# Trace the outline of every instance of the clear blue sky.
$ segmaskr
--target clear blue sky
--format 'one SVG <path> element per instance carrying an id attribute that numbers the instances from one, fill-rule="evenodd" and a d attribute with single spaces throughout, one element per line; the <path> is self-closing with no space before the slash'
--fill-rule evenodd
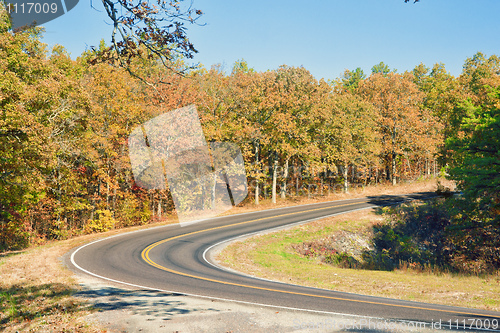
<path id="1" fill-rule="evenodd" d="M 245 59 L 249 65 L 259 71 L 274 69 L 283 64 L 294 66 L 304 66 L 317 78 L 333 79 L 341 76 L 344 70 L 360 67 L 369 75 L 372 66 L 382 61 L 401 72 L 412 69 L 421 62 L 429 67 L 441 61 L 452 75 L 460 75 L 465 59 L 480 51 L 488 55 L 500 54 L 500 0 L 423 0 L 416 4 L 411 3 L 405 4 L 403 0 L 312 0 L 308 1 L 282 0 L 231 0 L 194 0 L 194 7 L 205 11 L 201 21 L 205 26 L 188 26 L 188 35 L 199 52 L 193 59 L 207 67 L 220 62 L 229 71 L 236 59 Z M 81 0 L 71 12 L 46 24 L 46 32 L 43 41 L 49 45 L 60 44 L 66 47 L 74 58 L 91 45 L 98 45 L 100 39 L 110 40 L 111 27 L 99 0 Z M 91 9 L 91 3 L 101 11 Z"/>

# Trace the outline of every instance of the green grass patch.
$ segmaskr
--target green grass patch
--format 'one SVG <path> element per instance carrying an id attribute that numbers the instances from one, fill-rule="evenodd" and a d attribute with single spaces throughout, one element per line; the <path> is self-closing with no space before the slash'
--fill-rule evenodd
<path id="1" fill-rule="evenodd" d="M 72 294 L 72 289 L 65 285 L 59 284 L 45 284 L 36 286 L 16 285 L 6 288 L 0 288 L 0 307 L 2 315 L 0 317 L 0 328 L 5 328 L 5 325 L 12 322 L 20 323 L 32 320 L 38 317 L 42 317 L 46 315 L 53 315 L 59 313 L 69 313 L 81 310 L 81 304 L 75 302 L 68 297 Z"/>

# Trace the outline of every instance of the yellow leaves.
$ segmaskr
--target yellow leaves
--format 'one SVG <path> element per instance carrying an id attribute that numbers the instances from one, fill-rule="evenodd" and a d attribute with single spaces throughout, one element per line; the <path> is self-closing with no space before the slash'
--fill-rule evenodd
<path id="1" fill-rule="evenodd" d="M 96 210 L 95 212 L 96 218 L 88 221 L 84 228 L 84 232 L 87 233 L 104 232 L 110 230 L 114 227 L 117 222 L 112 215 L 112 212 L 106 209 L 102 210 Z"/>

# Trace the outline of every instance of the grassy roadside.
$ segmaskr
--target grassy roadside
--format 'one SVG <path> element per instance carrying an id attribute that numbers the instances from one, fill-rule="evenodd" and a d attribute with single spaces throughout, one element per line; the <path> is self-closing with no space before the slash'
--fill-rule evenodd
<path id="1" fill-rule="evenodd" d="M 60 258 L 71 249 L 96 239 L 137 229 L 154 227 L 159 224 L 150 224 L 144 226 L 110 231 L 105 233 L 82 236 L 63 241 L 58 241 L 13 253 L 0 253 L 0 331 L 11 332 L 23 331 L 46 332 L 103 332 L 107 329 L 85 322 L 85 316 L 95 310 L 71 295 L 80 289 L 72 273 L 62 265 Z M 271 203 L 269 199 L 264 199 L 259 207 L 250 202 L 243 206 L 234 208 L 227 214 L 235 214 L 258 210 L 324 201 L 360 197 L 379 194 L 400 194 L 409 192 L 430 191 L 435 190 L 435 180 L 419 182 L 411 185 L 391 186 L 380 186 L 354 190 L 347 194 L 333 194 L 328 197 L 292 198 L 281 200 L 275 205 Z M 170 223 L 175 222 L 175 218 L 170 218 Z"/>
<path id="2" fill-rule="evenodd" d="M 85 304 L 79 303 L 71 294 L 78 289 L 70 271 L 62 267 L 58 258 L 72 247 L 84 242 L 83 238 L 80 242 L 75 240 L 56 243 L 29 249 L 15 253 L 3 254 L 0 260 L 0 329 L 7 332 L 26 331 L 47 332 L 51 331 L 56 332 L 68 331 L 81 332 L 100 332 L 98 328 L 92 329 L 80 319 L 92 310 Z M 90 240 L 92 237 L 84 237 Z"/>
<path id="3" fill-rule="evenodd" d="M 150 225 L 110 231 L 105 233 L 81 236 L 69 240 L 52 242 L 42 246 L 34 247 L 18 252 L 0 254 L 0 331 L 11 332 L 106 332 L 105 327 L 97 327 L 86 322 L 84 317 L 94 311 L 91 306 L 72 296 L 80 288 L 72 272 L 62 264 L 61 257 L 73 248 L 97 239 L 133 230 L 156 226 L 152 224 Z"/>
<path id="4" fill-rule="evenodd" d="M 364 210 L 328 218 L 285 230 L 250 238 L 233 243 L 219 253 L 218 258 L 220 263 L 230 268 L 256 276 L 296 284 L 354 293 L 416 301 L 500 311 L 500 274 L 480 277 L 443 273 L 420 272 L 410 269 L 404 269 L 388 272 L 337 268 L 314 259 L 309 259 L 299 255 L 291 245 L 321 239 L 338 231 L 355 232 L 367 232 L 374 223 L 381 221 L 382 217 L 371 210 Z"/>

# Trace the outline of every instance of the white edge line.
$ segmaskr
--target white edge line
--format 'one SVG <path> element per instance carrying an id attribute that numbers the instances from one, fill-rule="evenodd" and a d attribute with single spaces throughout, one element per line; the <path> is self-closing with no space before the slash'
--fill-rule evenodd
<path id="1" fill-rule="evenodd" d="M 304 287 L 300 285 L 292 284 L 263 278 L 244 273 L 221 265 L 218 265 L 209 261 L 206 256 L 212 249 L 224 243 L 230 243 L 239 239 L 243 240 L 258 234 L 266 234 L 271 233 L 278 230 L 285 230 L 293 227 L 299 225 L 318 220 L 325 218 L 336 216 L 357 211 L 379 207 L 381 207 L 377 205 L 372 205 L 367 207 L 355 209 L 339 213 L 324 216 L 307 220 L 281 226 L 270 229 L 254 232 L 247 234 L 237 236 L 226 240 L 221 241 L 209 247 L 203 252 L 202 256 L 204 261 L 210 265 L 214 267 L 234 274 L 257 279 L 265 281 L 278 283 L 285 284 L 302 287 Z M 407 198 L 406 200 L 396 202 L 385 205 L 386 206 L 391 206 L 401 204 L 406 202 L 420 199 Z M 307 287 L 312 289 L 325 290 L 330 291 L 330 289 L 319 288 L 311 287 Z M 424 199 L 429 199 L 427 198 L 421 198 Z"/>
<path id="2" fill-rule="evenodd" d="M 301 287 L 305 286 L 272 280 L 244 273 L 227 267 L 220 265 L 215 262 L 212 262 L 207 259 L 207 255 L 212 249 L 226 243 L 228 244 L 223 247 L 224 248 L 231 243 L 237 240 L 243 240 L 251 237 L 255 235 L 263 235 L 271 233 L 280 230 L 286 230 L 292 228 L 296 226 L 325 218 L 331 217 L 344 214 L 362 210 L 374 208 L 379 206 L 370 206 L 361 208 L 339 213 L 337 213 L 316 218 L 306 220 L 273 228 L 241 235 L 225 240 L 219 242 L 209 247 L 203 252 L 202 256 L 204 261 L 213 267 L 225 271 L 238 275 L 268 282 L 272 282 L 282 284 L 296 286 Z M 333 291 L 328 289 L 312 287 L 306 287 L 308 288 L 327 291 Z"/>
<path id="3" fill-rule="evenodd" d="M 75 261 L 75 254 L 80 250 L 86 247 L 101 241 L 117 237 L 128 234 L 172 226 L 174 225 L 167 225 L 153 228 L 138 230 L 108 237 L 91 242 L 79 247 L 71 254 L 70 261 L 76 268 L 87 274 L 107 281 L 142 289 L 194 297 L 206 299 L 210 299 L 227 302 L 231 302 L 256 306 L 306 312 L 321 314 L 327 314 L 348 317 L 373 319 L 378 320 L 388 320 L 387 318 L 366 316 L 333 312 L 298 308 L 272 305 L 260 303 L 251 302 L 201 295 L 154 288 L 126 282 L 105 277 L 91 272 L 78 265 Z M 343 213 L 336 213 L 331 215 L 300 222 L 289 225 L 292 226 L 332 216 L 343 214 Z M 388 319 L 397 322 L 405 322 L 410 323 L 419 321 Z M 349 211 L 344 213 L 348 213 L 358 210 L 373 208 L 379 206 L 372 206 L 364 208 Z M 276 210 L 290 207 L 282 207 L 284 208 L 269 209 L 272 210 Z M 237 215 L 249 214 L 253 212 L 238 214 Z M 202 254 L 205 260 L 205 254 L 208 249 Z M 272 281 L 273 282 L 283 283 L 284 282 Z M 397 204 L 402 202 L 390 204 L 393 205 Z M 345 199 L 349 201 L 353 199 Z M 338 200 L 342 202 L 346 200 Z M 207 261 L 209 264 L 214 265 Z"/>
<path id="4" fill-rule="evenodd" d="M 132 287 L 154 291 L 180 295 L 221 301 L 227 302 L 231 302 L 250 305 L 290 310 L 297 311 L 301 311 L 322 314 L 336 315 L 360 318 L 364 318 L 382 320 L 387 320 L 384 318 L 363 316 L 357 315 L 338 313 L 326 311 L 314 310 L 280 306 L 259 303 L 236 300 L 188 293 L 149 287 L 113 279 L 93 273 L 83 268 L 76 263 L 73 256 L 80 250 L 89 245 L 91 245 L 106 239 L 112 238 L 119 235 L 109 237 L 89 243 L 80 247 L 71 254 L 71 263 L 78 269 L 87 274 L 98 278 L 104 280 Z"/>
<path id="5" fill-rule="evenodd" d="M 128 232 L 123 234 L 115 235 L 94 241 L 78 247 L 71 255 L 70 260 L 74 267 L 87 274 L 100 279 L 132 287 L 161 292 L 182 295 L 207 299 L 214 299 L 219 301 L 232 302 L 249 305 L 290 310 L 307 312 L 321 314 L 325 314 L 361 318 L 373 319 L 380 320 L 388 320 L 380 317 L 373 317 L 325 311 L 306 309 L 273 305 L 237 300 L 194 294 L 175 291 L 149 287 L 113 279 L 93 273 L 83 268 L 76 263 L 75 258 L 76 253 L 86 247 L 105 240 L 132 233 L 155 229 L 154 227 L 150 229 L 146 229 Z M 308 221 L 293 223 L 295 224 L 305 223 Z M 371 207 L 361 208 L 364 209 L 373 208 Z M 155 227 L 158 228 L 167 227 L 165 226 Z M 337 213 L 336 216 L 343 213 Z"/>

